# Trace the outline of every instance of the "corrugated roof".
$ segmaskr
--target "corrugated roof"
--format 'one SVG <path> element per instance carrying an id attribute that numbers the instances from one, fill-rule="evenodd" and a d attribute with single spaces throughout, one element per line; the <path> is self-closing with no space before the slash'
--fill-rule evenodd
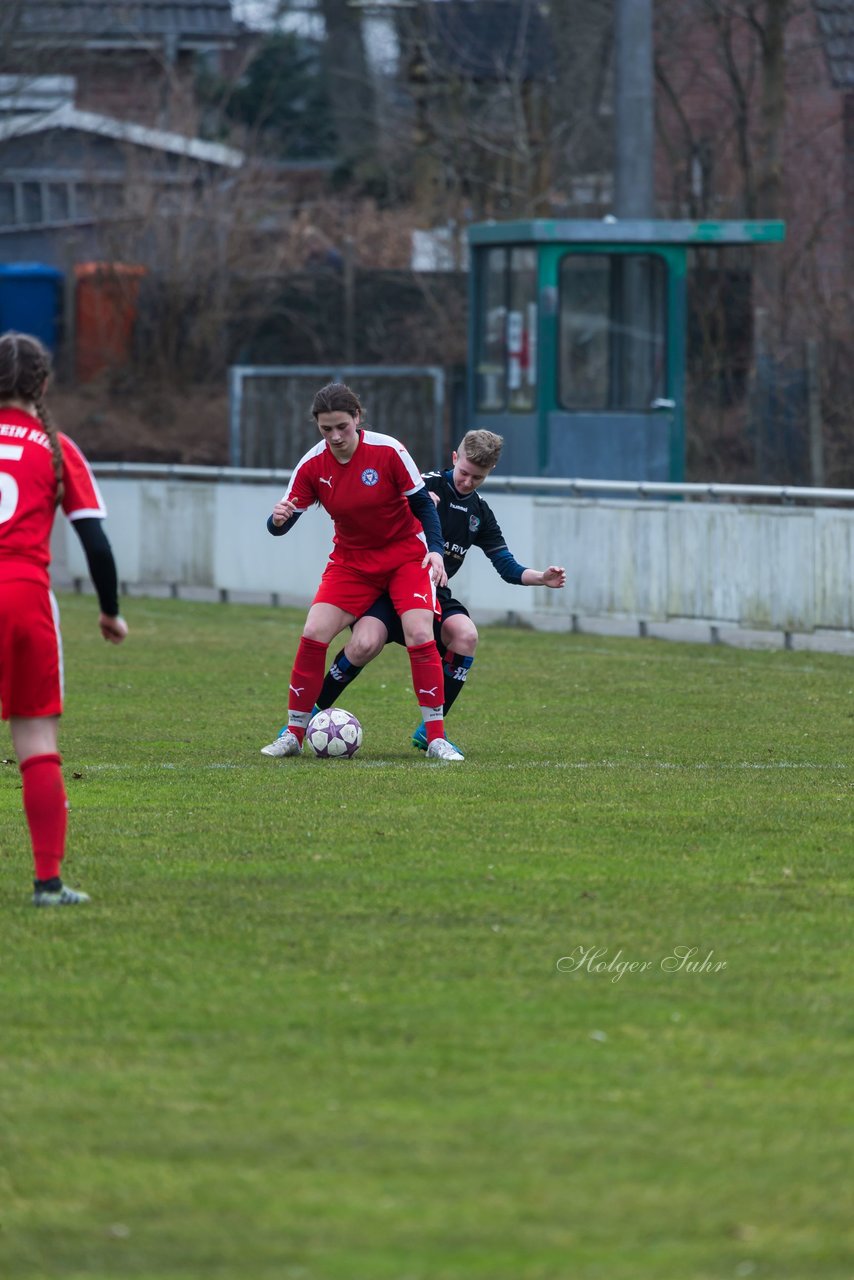
<path id="1" fill-rule="evenodd" d="M 55 41 L 60 35 L 64 40 L 146 40 L 170 38 L 218 41 L 235 36 L 240 29 L 232 14 L 231 0 L 85 0 L 27 0 L 20 8 L 14 7 L 7 13 L 5 23 L 0 16 L 0 28 L 9 27 L 18 39 L 48 38 Z"/>
<path id="2" fill-rule="evenodd" d="M 841 89 L 854 89 L 854 0 L 813 0 L 819 31 L 823 41 L 825 53 L 833 85 Z"/>
<path id="3" fill-rule="evenodd" d="M 227 146 L 122 121 L 95 113 L 78 110 L 72 106 L 65 106 L 49 113 L 14 116 L 0 122 L 0 141 L 10 138 L 41 133 L 57 129 L 82 131 L 177 155 L 186 156 L 196 160 L 229 168 L 239 168 L 246 158 L 241 151 Z"/>

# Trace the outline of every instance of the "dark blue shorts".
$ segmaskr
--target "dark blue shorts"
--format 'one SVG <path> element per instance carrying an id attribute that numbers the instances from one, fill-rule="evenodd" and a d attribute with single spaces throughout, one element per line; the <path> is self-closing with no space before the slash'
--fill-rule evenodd
<path id="1" fill-rule="evenodd" d="M 363 615 L 379 619 L 386 627 L 390 641 L 405 646 L 405 641 L 400 617 L 395 611 L 391 598 L 383 593 Z M 434 636 L 436 644 L 441 648 L 441 626 L 445 619 L 456 614 L 469 615 L 467 608 L 440 588 L 438 599 L 441 609 L 441 617 L 434 620 Z"/>

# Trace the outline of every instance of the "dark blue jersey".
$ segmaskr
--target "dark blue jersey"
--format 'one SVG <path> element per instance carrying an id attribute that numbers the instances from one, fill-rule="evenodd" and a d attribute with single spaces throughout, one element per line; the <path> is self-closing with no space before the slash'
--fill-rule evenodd
<path id="1" fill-rule="evenodd" d="M 462 565 L 471 546 L 479 547 L 489 558 L 496 570 L 505 581 L 515 585 L 520 585 L 524 567 L 516 561 L 508 549 L 502 532 L 493 512 L 478 490 L 465 495 L 458 494 L 453 482 L 453 467 L 447 470 L 424 473 L 423 478 L 427 489 L 439 497 L 438 513 L 444 541 L 444 564 L 449 579 L 453 578 Z"/>

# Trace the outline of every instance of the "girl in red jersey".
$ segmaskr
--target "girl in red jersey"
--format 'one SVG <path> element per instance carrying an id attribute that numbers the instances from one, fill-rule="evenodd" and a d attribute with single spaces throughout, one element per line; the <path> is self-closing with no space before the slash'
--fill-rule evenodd
<path id="1" fill-rule="evenodd" d="M 437 609 L 436 587 L 446 584 L 441 530 L 436 512 L 420 474 L 407 450 L 394 438 L 361 428 L 362 407 L 354 393 L 343 383 L 329 383 L 316 394 L 311 409 L 322 440 L 300 460 L 292 474 L 290 486 L 268 519 L 268 529 L 275 537 L 286 533 L 307 508 L 318 502 L 332 517 L 335 530 L 333 549 L 307 617 L 289 682 L 288 725 L 262 752 L 275 757 L 299 755 L 314 704 L 324 679 L 327 647 L 334 636 L 360 616 L 381 593 L 387 591 L 401 620 L 415 690 L 426 729 L 428 757 L 457 762 L 464 758 L 444 737 L 442 668 L 432 629 Z"/>
<path id="2" fill-rule="evenodd" d="M 96 483 L 82 452 L 54 427 L 42 401 L 50 372 L 50 357 L 42 345 L 31 336 L 8 331 L 0 337 L 0 710 L 9 724 L 22 778 L 23 804 L 32 842 L 35 871 L 33 902 L 37 906 L 65 906 L 88 902 L 89 896 L 63 885 L 60 872 L 65 849 L 67 802 L 58 750 L 58 719 L 62 710 L 62 652 L 56 603 L 49 585 L 50 538 L 56 509 L 60 504 L 80 537 L 100 604 L 99 627 L 104 638 L 117 645 L 127 636 L 127 625 L 118 613 L 116 564 L 101 524 L 106 512 Z"/>

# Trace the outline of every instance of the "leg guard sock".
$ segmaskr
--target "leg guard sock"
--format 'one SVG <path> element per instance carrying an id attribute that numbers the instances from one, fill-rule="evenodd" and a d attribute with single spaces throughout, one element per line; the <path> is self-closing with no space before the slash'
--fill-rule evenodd
<path id="1" fill-rule="evenodd" d="M 444 686 L 444 715 L 446 716 L 457 697 L 461 693 L 474 660 L 474 656 L 460 655 L 448 650 L 445 655 L 443 664 Z"/>
<path id="2" fill-rule="evenodd" d="M 288 709 L 288 727 L 302 744 L 315 701 L 323 681 L 328 645 L 302 637 L 299 644 L 290 679 Z"/>
<path id="3" fill-rule="evenodd" d="M 334 705 L 341 693 L 361 672 L 364 668 L 351 663 L 342 649 L 335 658 L 325 677 L 321 690 L 316 700 L 316 704 L 320 710 L 326 710 Z"/>
<path id="4" fill-rule="evenodd" d="M 414 688 L 425 725 L 428 743 L 444 736 L 443 706 L 441 700 L 443 696 L 442 666 L 438 651 L 433 640 L 419 646 L 408 647 Z"/>
<path id="5" fill-rule="evenodd" d="M 49 753 L 30 757 L 20 765 L 23 788 L 23 805 L 31 837 L 36 878 L 43 881 L 59 877 L 61 863 L 64 856 L 67 824 L 67 799 L 61 768 L 60 754 Z"/>

